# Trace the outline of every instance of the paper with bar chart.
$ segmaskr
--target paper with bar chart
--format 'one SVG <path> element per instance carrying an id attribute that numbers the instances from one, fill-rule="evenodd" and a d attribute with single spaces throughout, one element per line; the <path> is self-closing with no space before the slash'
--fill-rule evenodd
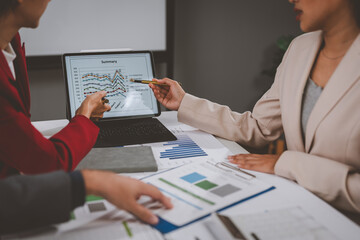
<path id="1" fill-rule="evenodd" d="M 268 190 L 272 189 L 272 186 L 255 178 L 245 180 L 238 171 L 218 165 L 216 161 L 201 159 L 196 162 L 184 165 L 143 179 L 146 182 L 155 186 L 159 189 L 166 195 L 171 198 L 174 208 L 170 210 L 159 209 L 155 211 L 163 219 L 177 226 L 180 226 L 237 202 Z"/>
<path id="2" fill-rule="evenodd" d="M 104 117 L 114 117 L 153 114 L 157 112 L 157 103 L 152 91 L 147 85 L 130 82 L 130 78 L 139 79 L 152 79 L 153 75 L 150 56 L 146 54 L 118 55 L 114 54 L 104 55 L 88 55 L 66 57 L 67 76 L 70 95 L 71 109 L 72 114 L 78 108 L 87 96 L 100 91 L 106 91 L 108 100 L 112 108 L 110 112 L 105 113 Z"/>
<path id="3" fill-rule="evenodd" d="M 77 208 L 72 212 L 70 218 L 72 220 L 58 225 L 57 228 L 59 233 L 66 232 L 82 227 L 87 224 L 105 216 L 112 212 L 118 211 L 116 207 L 107 201 L 100 197 L 90 195 L 86 197 L 86 202 L 84 205 Z"/>
<path id="4" fill-rule="evenodd" d="M 139 239 L 143 239 L 156 240 L 163 239 L 160 233 L 147 224 L 141 222 L 134 216 L 126 211 L 120 210 L 110 203 L 102 198 L 92 195 L 88 195 L 86 198 L 86 204 L 75 209 L 71 215 L 71 221 L 57 225 L 57 236 L 61 239 L 84 239 L 88 240 L 95 239 L 130 239 L 134 240 Z M 148 204 L 153 201 L 147 198 L 143 198 L 139 200 L 139 204 Z M 150 208 L 155 206 L 146 205 Z"/>
<path id="5" fill-rule="evenodd" d="M 218 161 L 224 161 L 228 155 L 232 155 L 232 153 L 212 135 L 192 128 L 180 123 L 175 126 L 169 126 L 168 129 L 177 137 L 177 141 L 143 144 L 151 147 L 158 165 L 159 170 L 167 169 L 190 163 L 199 159 L 215 159 Z"/>

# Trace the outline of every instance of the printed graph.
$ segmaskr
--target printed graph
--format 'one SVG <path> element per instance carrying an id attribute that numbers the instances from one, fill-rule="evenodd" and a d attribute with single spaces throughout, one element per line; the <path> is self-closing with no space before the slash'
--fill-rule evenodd
<path id="1" fill-rule="evenodd" d="M 208 154 L 197 144 L 188 136 L 186 135 L 177 135 L 178 140 L 170 142 L 163 144 L 165 147 L 171 147 L 170 149 L 166 149 L 165 151 L 160 152 L 160 158 L 162 159 L 167 158 L 170 160 L 174 160 L 178 159 L 195 157 L 208 156 Z"/>
<path id="2" fill-rule="evenodd" d="M 203 175 L 196 172 L 194 172 L 181 177 L 180 176 L 181 179 L 202 189 L 206 191 L 209 191 L 214 194 L 220 197 L 225 197 L 240 190 L 242 189 L 231 184 L 224 184 L 216 183 L 211 180 L 207 179 L 207 177 Z"/>
<path id="3" fill-rule="evenodd" d="M 157 179 L 162 183 L 165 184 L 172 189 L 177 189 L 175 190 L 180 191 L 182 196 L 176 194 L 176 193 L 167 190 L 158 186 L 161 191 L 173 197 L 182 202 L 195 208 L 199 210 L 203 210 L 204 206 L 200 203 L 202 203 L 208 206 L 213 206 L 217 204 L 214 198 L 215 194 L 218 197 L 223 198 L 227 197 L 241 190 L 242 189 L 233 185 L 220 180 L 219 178 L 209 178 L 203 174 L 196 172 L 191 172 L 181 176 L 177 175 L 166 178 L 167 177 L 161 177 Z M 199 201 L 197 203 L 192 201 L 191 199 Z"/>

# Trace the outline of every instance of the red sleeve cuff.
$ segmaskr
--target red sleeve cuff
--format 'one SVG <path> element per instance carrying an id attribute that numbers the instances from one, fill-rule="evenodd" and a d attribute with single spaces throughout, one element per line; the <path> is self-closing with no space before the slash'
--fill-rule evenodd
<path id="1" fill-rule="evenodd" d="M 68 171 L 75 169 L 78 164 L 89 152 L 96 142 L 99 131 L 99 129 L 91 120 L 86 117 L 81 115 L 78 115 L 71 119 L 69 124 L 63 129 L 58 133 L 54 135 L 51 139 L 54 141 L 60 141 L 64 143 L 69 151 L 70 155 L 71 163 L 69 161 L 69 166 Z"/>

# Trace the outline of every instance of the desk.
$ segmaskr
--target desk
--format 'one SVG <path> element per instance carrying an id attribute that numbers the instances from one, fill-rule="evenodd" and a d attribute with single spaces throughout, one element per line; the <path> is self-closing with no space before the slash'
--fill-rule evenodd
<path id="1" fill-rule="evenodd" d="M 306 212 L 311 213 L 315 220 L 329 229 L 340 239 L 359 239 L 360 233 L 360 227 L 351 221 L 341 213 L 319 198 L 310 192 L 293 182 L 278 176 L 256 172 L 252 172 L 259 179 L 270 184 L 274 185 L 276 189 L 261 195 L 248 201 L 244 202 L 224 211 L 223 213 L 242 213 L 251 212 L 252 209 L 261 210 L 272 209 L 277 207 L 290 206 L 296 205 L 302 207 Z M 183 239 L 185 235 L 187 239 L 195 239 L 195 236 L 200 239 L 211 239 L 211 237 L 206 235 L 205 231 L 200 233 L 202 226 L 201 221 L 169 234 L 172 239 Z M 38 129 L 46 136 L 51 136 L 63 128 L 69 122 L 66 120 L 54 120 L 50 121 L 33 122 L 33 125 Z M 159 119 L 165 126 L 171 126 L 177 124 L 176 112 L 163 112 Z M 233 154 L 241 153 L 246 153 L 246 150 L 236 143 L 223 139 L 218 138 L 220 142 L 226 146 Z"/>

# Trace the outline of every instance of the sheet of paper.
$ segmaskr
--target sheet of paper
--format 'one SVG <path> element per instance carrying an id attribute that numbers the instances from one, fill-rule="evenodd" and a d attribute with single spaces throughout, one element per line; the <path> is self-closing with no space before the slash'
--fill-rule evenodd
<path id="1" fill-rule="evenodd" d="M 58 232 L 64 232 L 79 228 L 91 222 L 115 212 L 119 210 L 113 205 L 105 200 L 100 199 L 98 200 L 91 200 L 86 202 L 83 206 L 76 208 L 73 212 L 71 220 L 65 223 L 57 225 Z"/>
<path id="2" fill-rule="evenodd" d="M 227 216 L 243 236 L 247 239 L 260 239 L 277 240 L 281 239 L 294 240 L 311 240 L 315 239 L 322 240 L 332 240 L 337 239 L 333 233 L 315 220 L 310 214 L 305 212 L 300 206 L 293 206 L 291 207 L 287 207 L 257 212 L 256 210 L 251 213 L 232 215 Z M 227 231 L 227 235 L 232 233 L 227 230 L 224 224 L 218 218 L 214 216 L 204 223 L 208 226 L 209 231 L 215 235 L 222 231 Z M 217 228 L 217 232 L 212 230 Z"/>
<path id="3" fill-rule="evenodd" d="M 69 239 L 88 240 L 96 240 L 100 239 L 105 240 L 122 239 L 141 240 L 145 239 L 152 240 L 164 240 L 162 234 L 148 225 L 135 220 L 136 221 L 121 221 L 107 220 L 98 220 L 87 225 L 79 229 L 74 230 L 59 234 L 59 239 L 65 240 Z"/>
<path id="4" fill-rule="evenodd" d="M 50 239 L 55 240 L 100 240 L 98 239 L 105 240 L 123 239 L 128 240 L 141 240 L 145 239 L 150 240 L 165 240 L 162 234 L 150 226 L 137 221 L 128 220 L 130 221 L 119 220 L 101 219 L 89 223 L 79 228 L 74 229 L 70 231 L 62 232 L 53 232 L 55 231 L 33 234 L 29 234 L 22 236 L 14 236 L 5 239 L 12 240 L 46 240 Z"/>
<path id="5" fill-rule="evenodd" d="M 219 161 L 225 160 L 228 155 L 232 155 L 232 153 L 212 135 L 195 129 L 184 124 L 181 124 L 169 127 L 169 131 L 170 129 L 179 140 L 169 142 L 153 143 L 144 145 L 152 147 L 153 153 L 158 165 L 159 170 L 169 169 L 175 167 L 190 163 L 199 159 L 210 158 L 216 159 Z"/>
<path id="6" fill-rule="evenodd" d="M 220 238 L 216 239 L 206 226 L 205 226 L 203 222 L 202 221 L 200 222 L 196 222 L 171 232 L 165 235 L 167 240 L 184 240 L 186 235 L 186 239 L 201 240 L 215 240 L 223 239 L 225 240 L 227 238 Z"/>
<path id="7" fill-rule="evenodd" d="M 271 188 L 271 186 L 254 178 L 247 180 L 237 171 L 229 168 L 220 167 L 216 161 L 202 159 L 190 164 L 184 165 L 144 179 L 142 180 L 157 187 L 166 195 L 171 198 L 174 208 L 170 210 L 160 209 L 153 211 L 167 221 L 175 225 L 180 226 L 215 211 L 223 208 L 231 204 Z"/>
<path id="8" fill-rule="evenodd" d="M 101 239 L 107 240 L 118 239 L 147 239 L 154 240 L 163 239 L 162 234 L 147 224 L 141 222 L 131 214 L 125 211 L 117 209 L 116 207 L 107 201 L 91 195 L 84 206 L 75 209 L 74 214 L 74 219 L 66 223 L 61 224 L 57 226 L 58 232 L 57 230 L 56 236 L 60 239 Z M 157 203 L 152 201 L 149 197 L 142 197 L 139 201 L 139 203 L 144 205 L 149 208 L 154 208 Z"/>

